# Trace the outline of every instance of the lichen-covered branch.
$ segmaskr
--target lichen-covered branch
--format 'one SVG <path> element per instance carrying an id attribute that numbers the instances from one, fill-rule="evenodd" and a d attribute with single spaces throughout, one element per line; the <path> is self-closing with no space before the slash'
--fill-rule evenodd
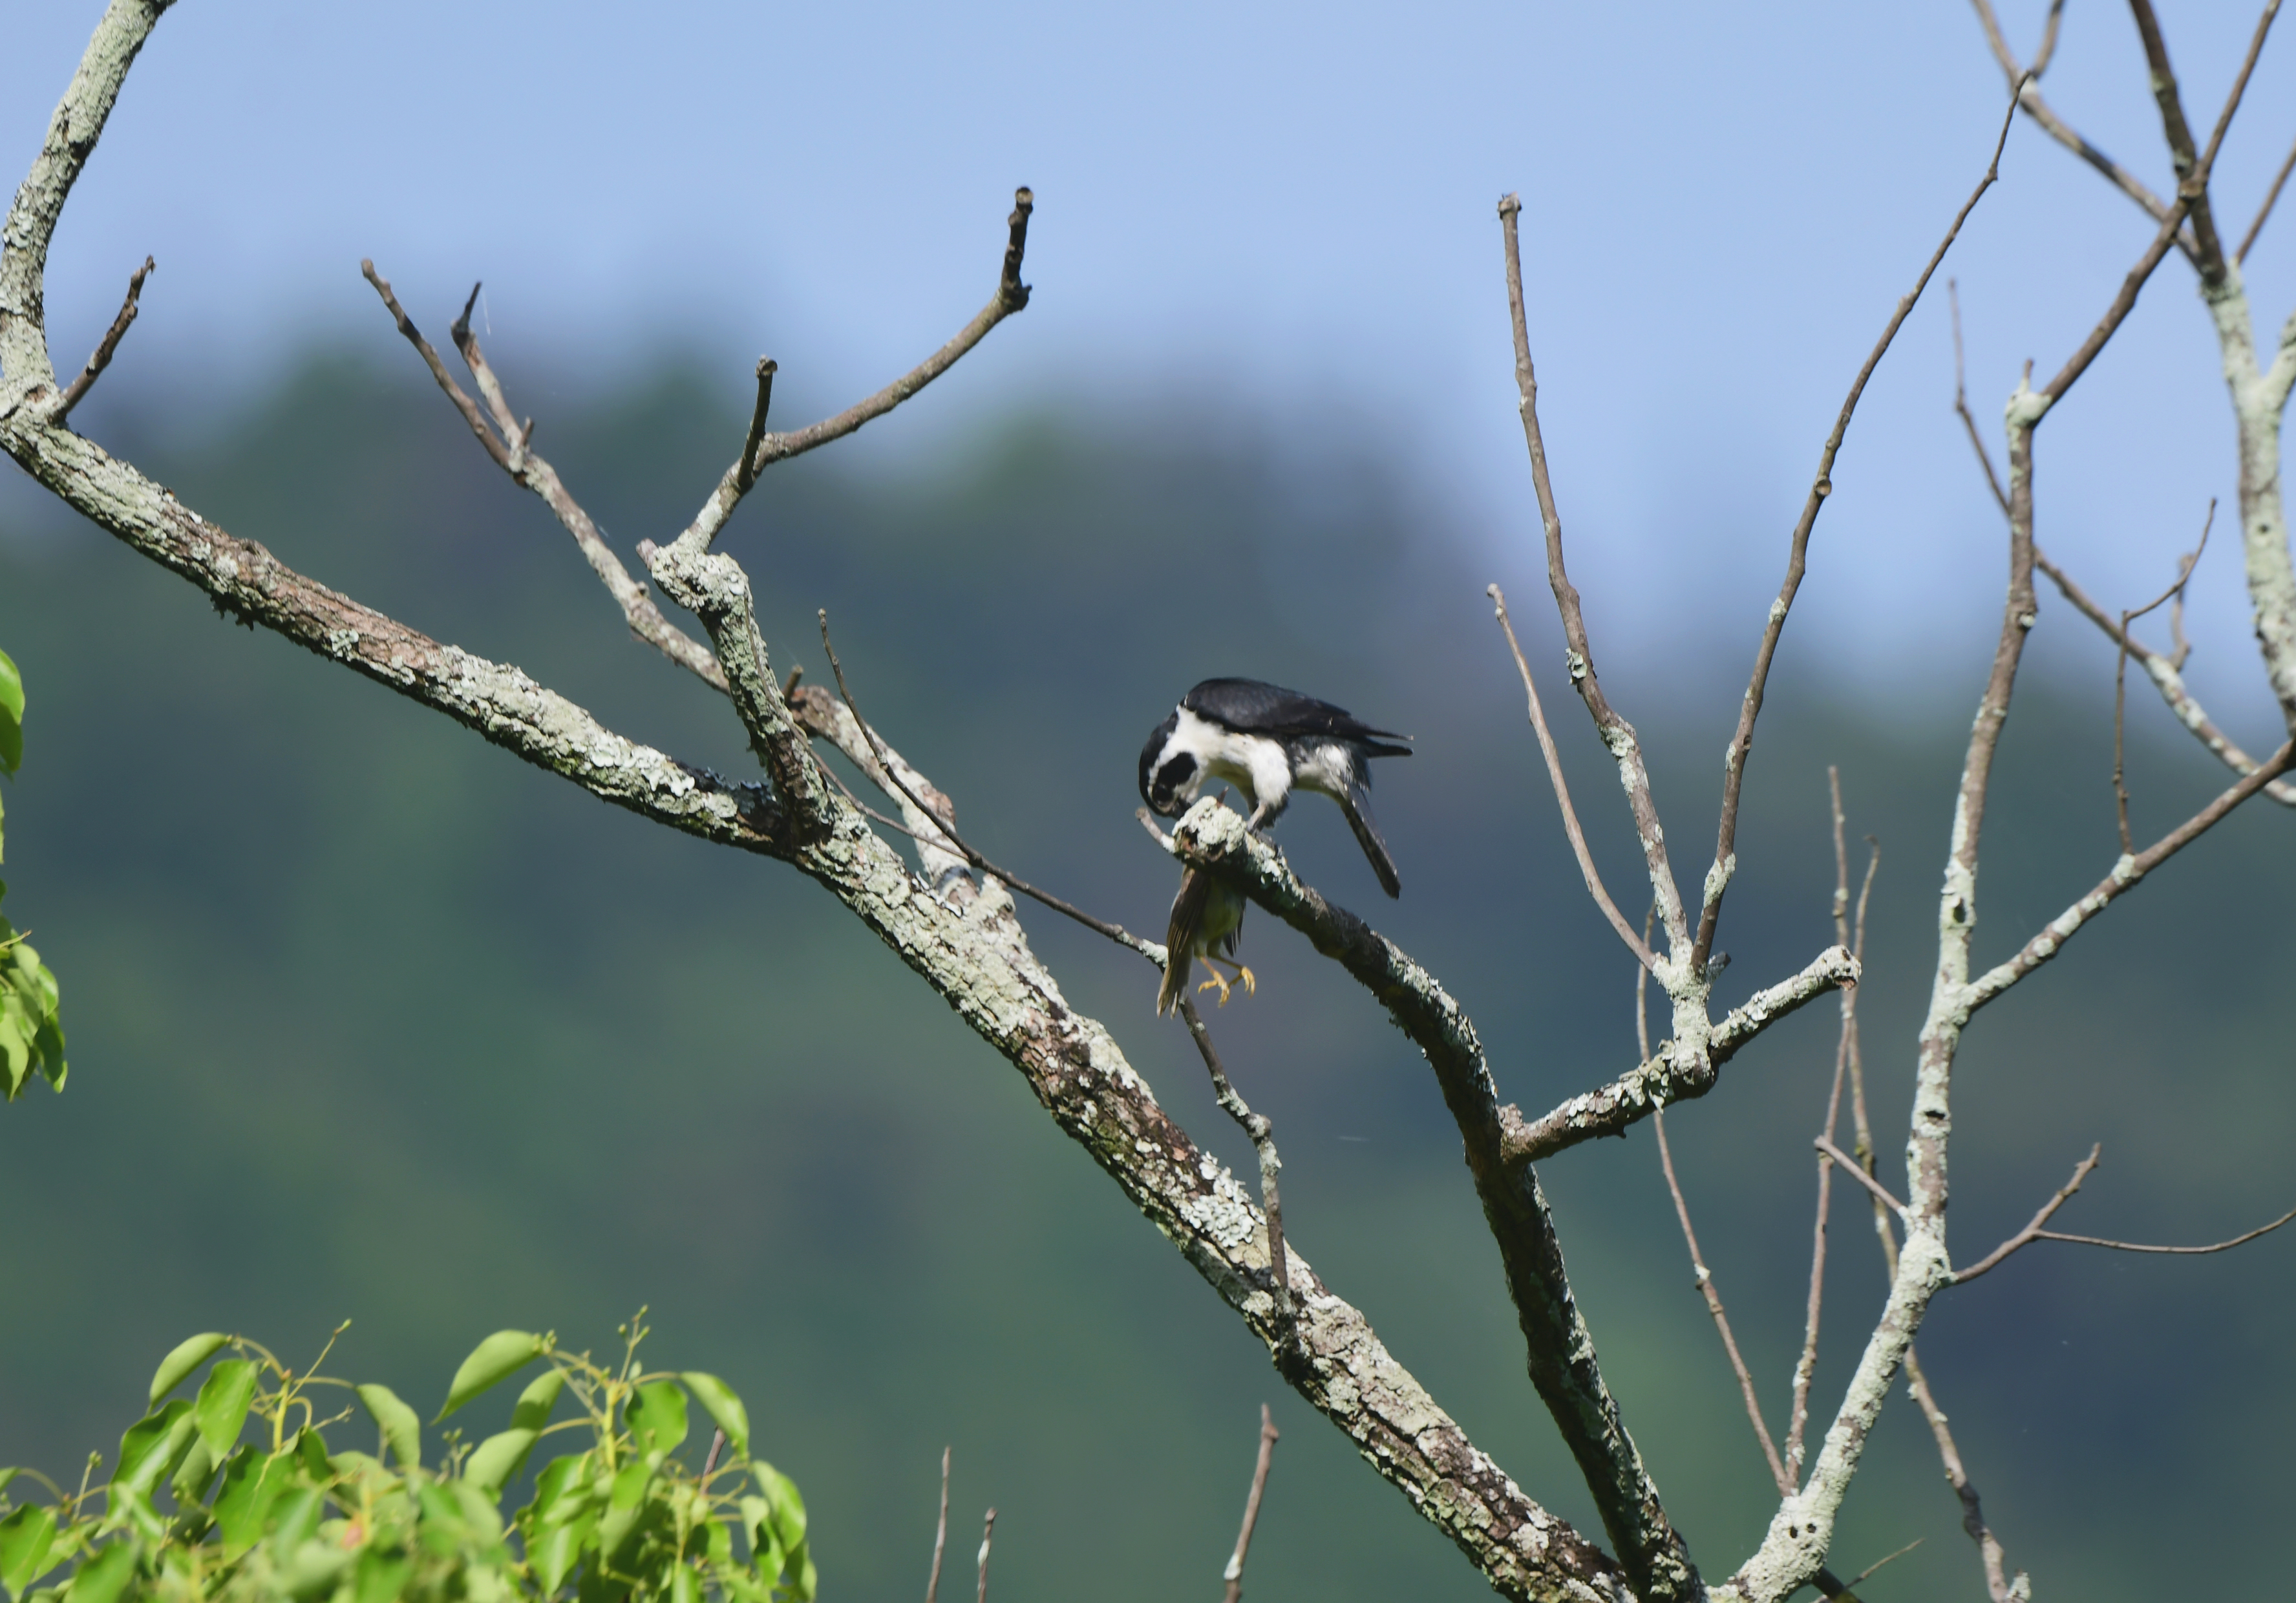
<path id="1" fill-rule="evenodd" d="M 1292 874 L 1281 852 L 1213 797 L 1192 806 L 1171 832 L 1171 849 L 1186 862 L 1228 875 L 1246 895 L 1306 937 L 1370 991 L 1428 1061 L 1463 1139 L 1465 1160 L 1500 1256 L 1526 1345 L 1529 1373 L 1579 1468 L 1623 1563 L 1644 1598 L 1694 1596 L 1699 1582 L 1602 1375 L 1595 1347 L 1570 1288 L 1549 1207 L 1530 1164 L 1509 1164 L 1504 1156 L 1505 1122 L 1487 1059 L 1472 1022 L 1434 977 L 1354 914 L 1332 904 Z"/>
<path id="2" fill-rule="evenodd" d="M 1503 1156 L 1509 1164 L 1534 1162 L 1598 1137 L 1620 1134 L 1661 1107 L 1702 1096 L 1715 1085 L 1720 1067 L 1770 1026 L 1824 994 L 1856 984 L 1860 969 L 1846 947 L 1830 947 L 1796 975 L 1759 992 L 1715 1026 L 1703 1048 L 1670 1041 L 1661 1043 L 1653 1056 L 1603 1088 L 1570 1099 L 1535 1121 L 1525 1121 L 1513 1106 L 1501 1110 L 1506 1127 Z"/>
<path id="3" fill-rule="evenodd" d="M 455 382 L 435 350 L 400 305 L 391 287 L 369 259 L 362 262 L 362 272 L 391 314 L 399 332 L 421 356 L 434 380 L 491 458 L 518 484 L 537 495 L 565 528 L 626 619 L 633 635 L 722 692 L 728 689 L 723 672 L 708 648 L 667 620 L 644 585 L 633 577 L 548 462 L 532 449 L 533 420 L 519 422 L 468 324 L 470 304 L 449 331 L 486 400 L 484 409 Z"/>
<path id="4" fill-rule="evenodd" d="M 2152 650 L 2099 605 L 2084 589 L 2036 545 L 2035 566 L 2055 584 L 2061 593 L 2140 666 L 2153 683 L 2172 715 L 2210 752 L 2238 775 L 2254 773 L 2258 762 L 2215 724 L 2200 702 L 2191 694 L 2175 658 Z M 2296 806 L 2296 784 L 2276 779 L 2265 786 L 2262 794 L 2284 806 Z"/>

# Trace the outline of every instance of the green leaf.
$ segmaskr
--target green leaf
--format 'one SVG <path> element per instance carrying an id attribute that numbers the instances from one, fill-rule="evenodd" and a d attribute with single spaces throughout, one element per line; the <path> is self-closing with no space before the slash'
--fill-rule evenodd
<path id="1" fill-rule="evenodd" d="M 414 1411 L 388 1388 L 376 1383 L 355 1386 L 356 1394 L 380 1427 L 383 1439 L 403 1470 L 420 1466 L 419 1420 Z"/>
<path id="2" fill-rule="evenodd" d="M 302 1487 L 288 1493 L 276 1506 L 276 1520 L 272 1540 L 274 1550 L 284 1560 L 314 1534 L 324 1510 L 324 1494 L 316 1488 Z"/>
<path id="3" fill-rule="evenodd" d="M 505 1484 L 517 1475 L 529 1455 L 538 1433 L 535 1428 L 514 1428 L 487 1438 L 472 1453 L 463 1468 L 463 1480 L 494 1496 L 498 1496 Z"/>
<path id="4" fill-rule="evenodd" d="M 805 1542 L 808 1520 L 802 1500 L 794 1483 L 769 1464 L 758 1462 L 752 1465 L 752 1473 L 771 1504 L 774 1532 L 780 1546 L 794 1554 Z"/>
<path id="5" fill-rule="evenodd" d="M 70 1603 L 114 1603 L 135 1574 L 138 1546 L 131 1541 L 112 1543 L 99 1551 L 93 1558 L 83 1561 L 75 1572 L 68 1595 Z"/>
<path id="6" fill-rule="evenodd" d="M 20 1596 L 29 1582 L 51 1567 L 47 1558 L 57 1531 L 53 1512 L 44 1505 L 25 1504 L 0 1520 L 0 1584 L 4 1584 L 12 1596 Z"/>
<path id="7" fill-rule="evenodd" d="M 210 1509 L 223 1537 L 223 1554 L 226 1562 L 235 1559 L 258 1540 L 270 1507 L 291 1478 L 292 1449 L 275 1455 L 263 1455 L 246 1448 L 227 1460 Z"/>
<path id="8" fill-rule="evenodd" d="M 414 1562 L 411 1557 L 400 1552 L 389 1552 L 371 1545 L 360 1553 L 351 1588 L 351 1603 L 398 1603 L 412 1574 Z"/>
<path id="9" fill-rule="evenodd" d="M 669 1592 L 669 1603 L 702 1603 L 701 1591 L 695 1569 L 691 1565 L 676 1564 L 672 1568 Z"/>
<path id="10" fill-rule="evenodd" d="M 148 1463 L 165 1457 L 170 1437 L 178 1425 L 186 1425 L 191 1404 L 178 1397 L 131 1427 L 123 1436 L 111 1483 L 116 1485 L 140 1485 L 147 1491 L 165 1471 L 163 1468 L 153 1467 L 148 1476 L 143 1474 Z"/>
<path id="11" fill-rule="evenodd" d="M 750 1428 L 745 1405 L 738 1395 L 719 1378 L 703 1372 L 687 1371 L 678 1377 L 696 1401 L 700 1403 L 719 1429 L 723 1430 L 738 1457 L 744 1459 L 748 1457 Z"/>
<path id="12" fill-rule="evenodd" d="M 685 1391 L 675 1382 L 667 1379 L 642 1383 L 625 1411 L 625 1422 L 641 1454 L 669 1453 L 684 1442 L 688 1433 L 689 1424 Z"/>
<path id="13" fill-rule="evenodd" d="M 4 1492 L 21 1472 L 20 1468 L 12 1467 L 0 1468 L 0 1492 Z"/>
<path id="14" fill-rule="evenodd" d="M 156 1409 L 161 1398 L 232 1339 L 228 1335 L 210 1332 L 193 1337 L 180 1344 L 167 1355 L 153 1376 L 147 1405 Z"/>
<path id="15" fill-rule="evenodd" d="M 537 1477 L 535 1498 L 524 1511 L 529 1522 L 562 1523 L 580 1512 L 591 1501 L 589 1473 L 591 1455 L 586 1452 L 557 1458 L 544 1467 Z"/>
<path id="16" fill-rule="evenodd" d="M 199 1393 L 193 1409 L 198 1429 L 214 1458 L 219 1460 L 236 1444 L 250 1406 L 258 1378 L 258 1364 L 247 1360 L 227 1360 L 217 1362 Z"/>
<path id="17" fill-rule="evenodd" d="M 512 1421 L 512 1427 L 538 1432 L 547 1424 L 550 1413 L 564 1386 L 564 1374 L 554 1367 L 526 1386 L 514 1408 Z"/>
<path id="18" fill-rule="evenodd" d="M 537 1540 L 529 1544 L 528 1552 L 544 1595 L 555 1594 L 590 1545 L 598 1522 L 593 1512 L 566 1523 L 548 1526 Z"/>
<path id="19" fill-rule="evenodd" d="M 0 771 L 12 775 L 20 765 L 22 749 L 21 722 L 24 712 L 24 699 L 20 671 L 4 651 L 0 651 Z"/>
<path id="20" fill-rule="evenodd" d="M 170 1484 L 170 1489 L 180 1509 L 188 1512 L 200 1504 L 215 1473 L 217 1459 L 204 1436 L 195 1431 L 187 1451 Z"/>
<path id="21" fill-rule="evenodd" d="M 542 1339 L 529 1333 L 505 1329 L 489 1336 L 464 1359 L 452 1380 L 447 1400 L 434 1424 L 457 1411 L 460 1407 L 516 1371 L 545 1350 Z"/>

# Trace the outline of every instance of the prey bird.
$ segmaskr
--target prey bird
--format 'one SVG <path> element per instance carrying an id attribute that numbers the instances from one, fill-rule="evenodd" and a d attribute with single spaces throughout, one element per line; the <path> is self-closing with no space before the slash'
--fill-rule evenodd
<path id="1" fill-rule="evenodd" d="M 1406 737 L 1370 727 L 1332 704 L 1259 681 L 1221 677 L 1199 683 L 1152 732 L 1140 756 L 1139 787 L 1144 800 L 1155 814 L 1176 818 L 1210 781 L 1235 784 L 1251 806 L 1249 826 L 1258 830 L 1281 815 L 1295 789 L 1324 794 L 1337 802 L 1386 894 L 1399 896 L 1399 875 L 1371 812 L 1369 758 L 1411 754 Z M 1213 975 L 1224 1003 L 1234 983 L 1255 988 L 1250 971 L 1233 959 L 1242 915 L 1242 897 L 1214 875 L 1191 868 L 1185 872 L 1170 913 L 1166 977 L 1158 999 L 1160 1014 L 1175 1007 L 1193 960 L 1201 956 Z M 1219 976 L 1215 958 L 1237 969 L 1235 981 Z"/>

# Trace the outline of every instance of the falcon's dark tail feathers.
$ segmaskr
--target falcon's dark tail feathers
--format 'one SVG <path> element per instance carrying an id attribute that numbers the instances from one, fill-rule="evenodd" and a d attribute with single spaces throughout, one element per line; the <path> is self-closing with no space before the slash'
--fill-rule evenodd
<path id="1" fill-rule="evenodd" d="M 1350 827 L 1386 894 L 1392 899 L 1399 896 L 1399 876 L 1371 810 L 1368 782 L 1352 787 L 1350 794 L 1340 803 Z"/>

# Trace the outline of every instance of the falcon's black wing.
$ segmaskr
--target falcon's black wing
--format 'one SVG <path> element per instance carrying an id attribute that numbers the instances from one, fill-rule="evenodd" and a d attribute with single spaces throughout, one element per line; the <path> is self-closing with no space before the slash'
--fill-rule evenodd
<path id="1" fill-rule="evenodd" d="M 1373 743 L 1382 740 L 1409 740 L 1407 736 L 1368 727 L 1341 707 L 1296 691 L 1256 680 L 1219 677 L 1201 682 L 1188 692 L 1182 704 L 1184 708 L 1237 732 L 1277 737 L 1317 736 Z M 1407 746 L 1375 750 L 1374 755 L 1408 755 Z"/>

